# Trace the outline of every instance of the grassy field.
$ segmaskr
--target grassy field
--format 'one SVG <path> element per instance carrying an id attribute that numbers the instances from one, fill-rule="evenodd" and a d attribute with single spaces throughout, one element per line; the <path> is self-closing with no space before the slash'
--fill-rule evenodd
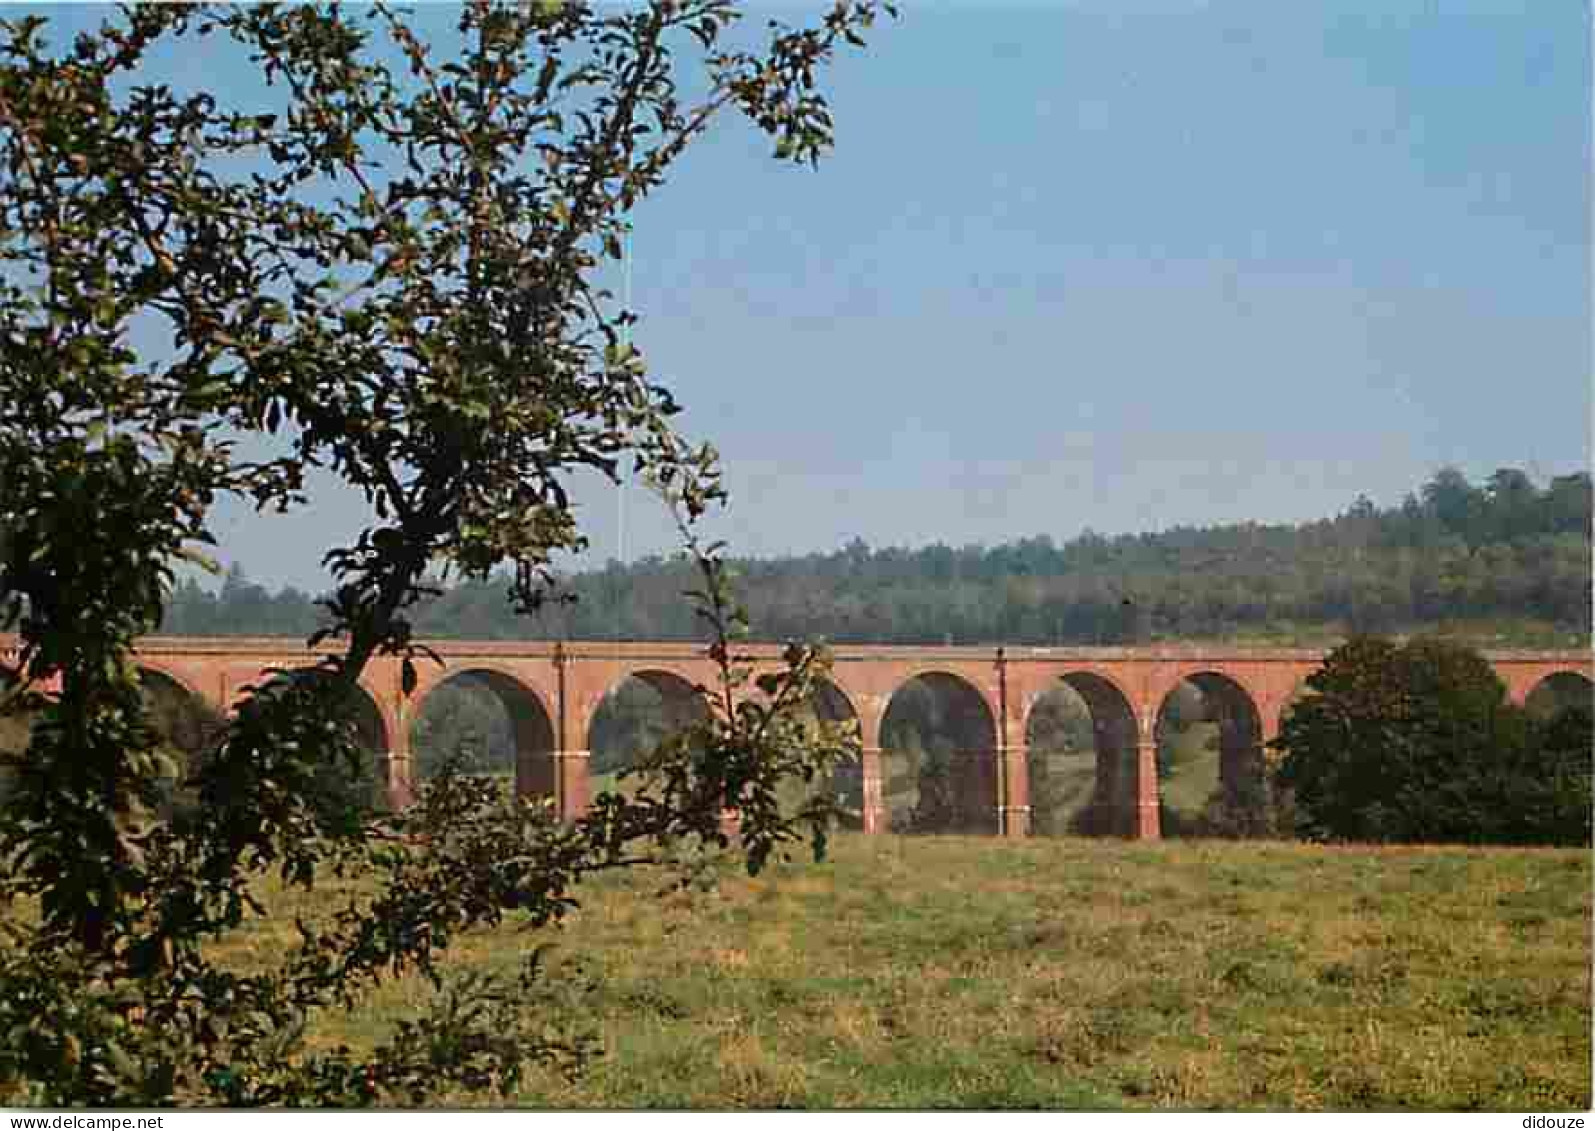
<path id="1" fill-rule="evenodd" d="M 600 1035 L 607 1052 L 579 1081 L 539 1076 L 517 1102 L 553 1108 L 1191 1108 L 1559 1110 L 1591 1105 L 1591 866 L 1587 851 L 1324 848 L 1282 845 L 842 836 L 826 865 L 784 866 L 754 881 L 727 867 L 715 892 L 658 896 L 659 875 L 609 878 L 584 890 L 584 908 L 562 929 L 533 936 L 507 927 L 463 940 L 458 963 L 509 969 L 530 945 L 550 941 L 583 1023 Z M 367 1043 L 418 1006 L 420 985 L 390 982 L 363 1013 L 339 1020 L 316 1039 Z M 282 953 L 292 919 L 256 925 L 232 952 L 241 964 Z M 333 907 L 339 891 L 277 902 L 282 911 Z"/>

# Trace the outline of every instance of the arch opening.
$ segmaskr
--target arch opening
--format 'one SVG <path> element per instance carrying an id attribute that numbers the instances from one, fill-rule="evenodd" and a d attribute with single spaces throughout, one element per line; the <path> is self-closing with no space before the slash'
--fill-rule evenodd
<path id="1" fill-rule="evenodd" d="M 536 693 L 509 675 L 488 669 L 467 669 L 449 675 L 429 690 L 419 706 L 411 726 L 411 755 L 418 782 L 433 780 L 450 763 L 458 773 L 494 779 L 521 792 L 535 792 L 552 781 L 551 760 L 555 745 L 554 727 L 548 712 Z"/>
<path id="2" fill-rule="evenodd" d="M 862 763 L 856 758 L 834 765 L 823 788 L 845 813 L 839 823 L 841 828 L 853 831 L 862 830 L 864 798 Z M 829 679 L 820 679 L 815 684 L 807 703 L 799 709 L 799 714 L 812 735 L 821 723 L 835 726 L 858 725 L 858 717 L 850 699 Z M 784 782 L 779 792 L 785 809 L 794 807 L 805 800 L 811 788 L 798 781 Z"/>
<path id="3" fill-rule="evenodd" d="M 1574 671 L 1559 671 L 1548 676 L 1535 685 L 1525 698 L 1525 707 L 1533 715 L 1543 720 L 1550 720 L 1571 709 L 1595 710 L 1595 683 L 1581 673 Z"/>
<path id="4" fill-rule="evenodd" d="M 0 753 L 6 760 L 0 761 L 0 797 L 8 796 L 16 771 L 8 760 L 25 752 L 31 740 L 32 728 L 38 712 L 14 706 L 9 711 L 0 714 Z M 16 670 L 0 662 L 0 691 L 8 691 L 20 680 Z"/>
<path id="5" fill-rule="evenodd" d="M 1053 682 L 1032 704 L 1026 724 L 1027 768 L 1029 774 L 1030 826 L 1031 835 L 1133 835 L 1135 828 L 1136 725 L 1134 712 L 1119 690 L 1102 677 L 1089 673 L 1070 673 Z"/>
<path id="6" fill-rule="evenodd" d="M 345 702 L 345 709 L 351 717 L 358 746 L 365 756 L 361 761 L 359 774 L 354 776 L 343 772 L 333 780 L 348 790 L 355 801 L 371 807 L 384 807 L 388 801 L 388 756 L 390 749 L 387 727 L 380 710 L 369 691 L 358 685 Z"/>
<path id="7" fill-rule="evenodd" d="M 592 717 L 588 733 L 589 771 L 592 795 L 618 791 L 626 794 L 635 787 L 636 779 L 622 777 L 670 736 L 707 718 L 707 708 L 693 684 L 676 673 L 660 670 L 647 670 L 629 674 L 605 693 Z"/>
<path id="8" fill-rule="evenodd" d="M 332 807 L 350 806 L 368 809 L 386 807 L 390 800 L 388 755 L 391 748 L 387 724 L 374 698 L 363 685 L 356 684 L 341 702 L 333 705 L 351 728 L 355 746 L 361 755 L 357 767 L 352 768 L 340 759 L 321 766 L 316 785 L 324 800 Z M 278 679 L 305 680 L 313 686 L 331 678 L 325 669 L 307 667 L 262 677 L 262 685 L 269 686 Z"/>
<path id="9" fill-rule="evenodd" d="M 137 670 L 142 693 L 151 724 L 171 746 L 190 756 L 202 750 L 226 723 L 220 712 L 173 677 L 157 669 L 140 666 Z"/>
<path id="10" fill-rule="evenodd" d="M 140 666 L 137 670 L 147 719 L 160 738 L 160 747 L 173 763 L 173 775 L 163 779 L 160 786 L 162 815 L 169 818 L 176 812 L 194 808 L 198 799 L 185 783 L 191 774 L 199 768 L 201 760 L 227 724 L 221 712 L 170 675 L 155 668 Z"/>
<path id="11" fill-rule="evenodd" d="M 1213 672 L 1198 672 L 1186 677 L 1164 699 L 1157 716 L 1156 737 L 1161 832 L 1164 837 L 1261 835 L 1267 828 L 1268 803 L 1260 712 L 1248 692 L 1228 676 Z"/>
<path id="12" fill-rule="evenodd" d="M 981 694 L 966 681 L 950 674 L 935 672 L 914 676 L 899 687 L 890 698 L 881 726 L 884 801 L 892 831 L 918 833 L 959 833 L 995 835 L 999 831 L 997 745 L 995 721 Z"/>

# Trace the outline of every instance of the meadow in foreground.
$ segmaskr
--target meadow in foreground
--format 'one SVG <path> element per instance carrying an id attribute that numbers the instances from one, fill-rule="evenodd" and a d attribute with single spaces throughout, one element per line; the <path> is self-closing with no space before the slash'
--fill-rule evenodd
<path id="1" fill-rule="evenodd" d="M 660 873 L 608 877 L 581 890 L 583 906 L 561 930 L 529 934 L 511 925 L 461 940 L 450 969 L 512 966 L 523 951 L 544 942 L 584 1025 L 601 1037 L 606 1052 L 574 1083 L 551 1073 L 533 1080 L 516 1102 L 550 1108 L 913 1107 L 1416 1109 L 1556 1110 L 1591 1106 L 1591 866 L 1587 851 L 1333 848 L 1286 844 L 841 836 L 826 864 L 777 867 L 755 880 L 724 866 L 714 891 L 660 895 Z M 387 983 L 368 1007 L 316 1036 L 319 1043 L 372 1041 L 431 992 L 417 980 Z M 254 926 L 231 950 L 242 965 L 292 944 L 292 911 L 327 911 L 352 892 L 324 888 L 312 897 L 275 894 L 274 908 L 291 914 Z"/>

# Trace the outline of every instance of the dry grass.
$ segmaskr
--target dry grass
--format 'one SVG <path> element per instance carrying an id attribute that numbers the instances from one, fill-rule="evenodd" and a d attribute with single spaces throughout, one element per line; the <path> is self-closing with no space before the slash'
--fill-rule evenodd
<path id="1" fill-rule="evenodd" d="M 1591 1106 L 1591 867 L 1586 851 L 1326 848 L 1279 844 L 880 837 L 842 836 L 830 863 L 779 867 L 754 881 L 726 867 L 715 893 L 658 897 L 660 876 L 614 876 L 583 890 L 584 908 L 561 930 L 532 935 L 509 926 L 463 940 L 453 962 L 509 970 L 522 950 L 550 940 L 572 984 L 591 982 L 576 1020 L 602 1034 L 607 1053 L 577 1082 L 539 1076 L 516 1101 L 555 1108 L 938 1107 L 1561 1110 Z M 253 925 L 228 951 L 242 965 L 269 962 L 293 942 L 291 914 L 323 912 L 358 892 L 332 887 L 309 897 L 275 896 L 286 917 Z M 330 1018 L 318 1041 L 372 1042 L 426 998 L 418 983 L 387 983 L 359 1015 Z"/>

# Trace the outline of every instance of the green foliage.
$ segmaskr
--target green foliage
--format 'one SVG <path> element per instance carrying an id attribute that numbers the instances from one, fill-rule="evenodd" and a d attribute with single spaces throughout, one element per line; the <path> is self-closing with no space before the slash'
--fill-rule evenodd
<path id="1" fill-rule="evenodd" d="M 838 43 L 857 43 L 878 5 L 840 1 L 811 29 L 773 26 L 763 51 L 740 51 L 723 36 L 737 12 L 726 0 L 678 0 L 601 11 L 582 4 L 504 6 L 480 0 L 458 7 L 459 56 L 446 59 L 389 8 L 131 6 L 58 49 L 39 15 L 0 22 L 0 622 L 22 638 L 19 676 L 0 689 L 0 716 L 33 720 L 0 816 L 0 895 L 37 913 L 7 916 L 0 956 L 0 1099 L 57 1106 L 420 1103 L 441 1089 L 511 1091 L 525 1066 L 551 1060 L 575 1069 L 589 1050 L 541 1027 L 526 1011 L 539 980 L 535 960 L 513 979 L 446 981 L 439 956 L 462 933 L 515 914 L 534 927 L 560 918 L 585 874 L 675 859 L 694 844 L 724 845 L 722 807 L 741 810 L 741 848 L 753 872 L 805 831 L 823 848 L 827 799 L 785 812 L 775 800 L 781 778 L 814 781 L 849 744 L 840 732 L 819 741 L 787 716 L 825 666 L 822 654 L 794 646 L 783 670 L 752 678 L 730 648 L 738 624 L 717 548 L 696 553 L 720 681 L 695 732 L 659 749 L 652 787 L 631 801 L 610 797 L 570 827 L 536 803 L 500 798 L 493 783 L 444 773 L 408 811 L 378 814 L 367 803 L 370 738 L 357 683 L 372 656 L 398 655 L 406 690 L 426 656 L 411 617 L 435 570 L 478 581 L 503 568 L 518 611 L 543 604 L 552 554 L 583 546 L 565 490 L 571 471 L 638 465 L 690 522 L 723 497 L 712 448 L 689 446 L 670 426 L 678 407 L 627 340 L 632 320 L 594 280 L 604 259 L 617 259 L 628 216 L 721 110 L 738 110 L 771 137 L 778 158 L 813 163 L 831 143 L 831 117 L 814 81 Z M 227 494 L 282 512 L 305 506 L 312 468 L 360 489 L 373 511 L 364 530 L 325 555 L 335 580 L 311 641 L 338 647 L 316 668 L 269 674 L 183 772 L 193 806 L 164 804 L 177 768 L 140 685 L 131 646 L 162 623 L 177 561 L 205 561 L 211 503 Z M 312 924 L 270 970 L 244 975 L 215 964 L 213 945 L 266 911 L 256 892 L 267 871 L 302 889 L 339 874 L 372 877 L 374 895 Z M 422 974 L 438 992 L 429 1012 L 361 1055 L 306 1043 L 310 1024 L 406 971 Z M 220 106 L 208 91 L 158 81 L 150 57 L 177 57 L 204 35 L 270 86 L 258 106 Z M 239 571 L 222 588 L 230 608 L 262 603 Z"/>
<path id="2" fill-rule="evenodd" d="M 1359 638 L 1334 651 L 1308 681 L 1309 692 L 1289 710 L 1273 747 L 1283 753 L 1276 780 L 1293 798 L 1298 830 L 1311 837 L 1343 840 L 1587 844 L 1590 838 L 1590 724 L 1588 711 L 1572 710 L 1541 720 L 1507 701 L 1504 685 L 1477 652 L 1438 640 L 1417 640 L 1401 646 L 1379 638 Z"/>
<path id="3" fill-rule="evenodd" d="M 1581 644 L 1590 632 L 1588 476 L 1558 476 L 1522 511 L 1505 512 L 1479 489 L 1478 524 L 1448 526 L 1416 495 L 1397 507 L 1377 509 L 1364 500 L 1335 518 L 1292 526 L 1232 525 L 1107 538 L 1088 531 L 1060 546 L 1043 536 L 992 547 L 871 548 L 859 541 L 826 554 L 739 563 L 750 582 L 750 612 L 774 636 L 815 632 L 833 640 L 902 643 L 1131 644 L 1145 639 L 1240 638 L 1265 643 L 1334 642 L 1352 631 L 1446 630 L 1453 635 L 1505 634 L 1505 641 L 1534 646 Z M 544 620 L 543 634 L 600 640 L 620 631 L 639 640 L 690 636 L 692 626 L 671 603 L 681 566 L 657 558 L 570 579 L 579 602 Z M 493 636 L 506 631 L 471 586 L 441 596 L 419 616 L 462 636 Z"/>
<path id="4" fill-rule="evenodd" d="M 1556 477 L 1542 489 L 1513 469 L 1501 469 L 1481 488 L 1448 469 L 1397 507 L 1378 509 L 1364 498 L 1335 518 L 1292 526 L 1232 525 L 1106 538 L 1089 531 L 1060 546 L 1044 535 L 993 547 L 870 548 L 859 540 L 833 553 L 736 563 L 750 582 L 750 613 L 771 637 L 816 634 L 840 641 L 923 643 L 1131 644 L 1149 639 L 1227 638 L 1265 644 L 1333 644 L 1354 632 L 1441 633 L 1485 646 L 1581 646 L 1589 636 L 1590 487 L 1587 472 Z M 416 608 L 416 624 L 431 634 L 468 638 L 645 639 L 694 639 L 698 626 L 676 597 L 690 577 L 690 562 L 653 558 L 565 578 L 576 600 L 528 621 L 504 618 L 499 588 L 468 580 Z M 236 602 L 191 585 L 179 590 L 162 631 L 189 633 L 296 631 L 316 620 L 310 598 L 288 589 L 270 599 L 242 587 Z"/>
<path id="5" fill-rule="evenodd" d="M 1587 703 L 1564 710 L 1546 719 L 1533 719 L 1530 730 L 1538 745 L 1528 745 L 1529 759 L 1507 776 L 1510 792 L 1503 805 L 1514 815 L 1519 837 L 1525 843 L 1556 843 L 1591 844 L 1592 834 L 1592 750 L 1595 746 L 1595 717 Z"/>

